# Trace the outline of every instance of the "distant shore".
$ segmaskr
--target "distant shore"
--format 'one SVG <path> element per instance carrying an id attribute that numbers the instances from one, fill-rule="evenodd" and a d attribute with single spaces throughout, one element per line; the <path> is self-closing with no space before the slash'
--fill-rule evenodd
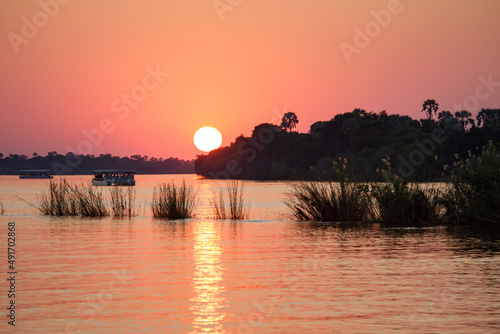
<path id="1" fill-rule="evenodd" d="M 103 169 L 134 170 L 138 174 L 194 174 L 194 160 L 183 160 L 175 158 L 169 158 L 165 159 L 138 155 L 134 155 L 130 157 L 120 157 L 109 154 L 101 154 L 100 156 L 84 155 L 77 155 L 70 153 L 63 155 L 53 151 L 44 156 L 34 153 L 31 158 L 25 155 L 11 154 L 7 156 L 0 155 L 0 175 L 19 175 L 19 170 L 26 169 L 48 169 L 52 175 L 89 175 L 93 169 Z"/>

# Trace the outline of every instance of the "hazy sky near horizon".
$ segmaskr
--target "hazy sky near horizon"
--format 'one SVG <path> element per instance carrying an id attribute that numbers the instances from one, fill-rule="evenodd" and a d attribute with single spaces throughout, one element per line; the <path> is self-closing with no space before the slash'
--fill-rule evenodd
<path id="1" fill-rule="evenodd" d="M 435 99 L 443 110 L 468 109 L 475 116 L 480 108 L 500 108 L 500 20 L 500 0 L 373 0 L 369 1 L 305 0 L 58 0 L 24 1 L 5 0 L 0 2 L 0 65 L 2 69 L 0 80 L 0 153 L 44 154 L 54 150 L 64 154 L 68 151 L 86 154 L 141 155 L 190 159 L 201 153 L 193 144 L 193 135 L 198 128 L 209 125 L 218 128 L 223 136 L 223 146 L 228 144 L 241 134 L 250 135 L 254 126 L 266 122 L 278 124 L 284 111 L 294 111 L 299 118 L 298 131 L 307 132 L 311 124 L 357 108 L 422 118 L 421 108 L 424 99 Z"/>

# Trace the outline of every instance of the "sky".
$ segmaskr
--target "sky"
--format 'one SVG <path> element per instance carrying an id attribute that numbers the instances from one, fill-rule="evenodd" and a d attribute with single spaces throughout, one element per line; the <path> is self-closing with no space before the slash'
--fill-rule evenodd
<path id="1" fill-rule="evenodd" d="M 422 103 L 427 99 L 435 99 L 443 110 L 469 110 L 474 116 L 482 108 L 500 108 L 500 24 L 498 19 L 500 0 L 349 0 L 39 0 L 1 0 L 0 8 L 0 152 L 6 155 L 13 153 L 31 155 L 35 152 L 44 156 L 49 151 L 128 156 L 136 154 L 167 158 L 192 159 L 202 153 L 193 144 L 194 132 L 204 126 L 213 126 L 222 133 L 224 146 L 241 134 L 249 136 L 259 123 L 279 123 L 284 112 L 295 112 L 299 120 L 297 131 L 307 132 L 311 124 L 357 108 L 423 118 Z"/>

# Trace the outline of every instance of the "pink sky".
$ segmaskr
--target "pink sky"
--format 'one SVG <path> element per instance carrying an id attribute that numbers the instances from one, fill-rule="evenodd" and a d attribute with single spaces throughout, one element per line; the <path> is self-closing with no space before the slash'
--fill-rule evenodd
<path id="1" fill-rule="evenodd" d="M 223 146 L 228 144 L 241 134 L 250 135 L 254 125 L 266 122 L 280 123 L 274 111 L 294 111 L 299 119 L 298 131 L 308 132 L 310 124 L 359 107 L 369 111 L 405 114 L 417 118 L 425 116 L 420 112 L 423 101 L 428 98 L 436 99 L 441 109 L 454 111 L 466 102 L 474 116 L 480 108 L 500 107 L 500 20 L 500 1 L 426 0 L 377 1 L 293 0 L 176 0 L 164 1 L 142 0 L 65 0 L 17 1 L 0 1 L 0 65 L 2 69 L 0 79 L 0 152 L 6 155 L 12 153 L 45 155 L 49 151 L 123 155 L 138 154 L 166 158 L 172 156 L 190 160 L 201 153 L 193 144 L 193 135 L 198 128 L 209 125 L 218 128 L 223 136 Z M 356 35 L 365 29 L 369 32 L 368 40 Z M 346 57 L 345 49 L 357 50 Z M 381 23 L 377 23 L 374 13 L 379 13 Z M 130 94 L 128 105 L 121 100 Z M 93 143 L 84 133 L 92 134 Z"/>

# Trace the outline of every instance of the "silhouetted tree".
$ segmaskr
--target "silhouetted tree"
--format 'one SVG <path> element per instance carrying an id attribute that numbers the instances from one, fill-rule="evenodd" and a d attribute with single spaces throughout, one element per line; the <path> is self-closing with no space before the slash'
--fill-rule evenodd
<path id="1" fill-rule="evenodd" d="M 300 179 L 314 177 L 332 178 L 331 163 L 340 156 L 345 157 L 352 161 L 350 173 L 355 180 L 383 180 L 383 176 L 375 170 L 386 168 L 381 160 L 388 155 L 398 164 L 393 166 L 399 170 L 401 163 L 400 157 L 407 160 L 414 158 L 417 150 L 424 152 L 425 156 L 421 163 L 412 167 L 410 179 L 420 181 L 434 180 L 441 177 L 444 164 L 452 164 L 456 153 L 462 156 L 487 143 L 490 139 L 500 141 L 500 110 L 483 110 L 479 117 L 482 127 L 471 126 L 467 131 L 463 131 L 463 126 L 470 127 L 469 114 L 463 113 L 456 117 L 449 111 L 440 111 L 437 120 L 425 118 L 419 121 L 408 116 L 388 115 L 381 113 L 367 112 L 361 108 L 354 111 L 335 115 L 330 121 L 320 121 L 311 125 L 309 134 L 285 131 L 283 127 L 265 123 L 255 126 L 251 137 L 240 136 L 228 146 L 222 147 L 207 154 L 198 156 L 195 163 L 195 171 L 201 176 L 219 178 L 264 179 Z M 434 132 L 438 127 L 446 131 L 441 137 L 445 142 L 423 147 L 422 144 L 433 140 Z M 275 131 L 271 136 L 269 130 Z M 264 138 L 266 143 L 261 143 Z"/>
<path id="2" fill-rule="evenodd" d="M 295 113 L 293 112 L 288 112 L 286 113 L 285 113 L 282 119 L 282 122 L 280 127 L 285 131 L 287 131 L 287 129 L 290 133 L 294 127 L 295 128 L 298 122 L 299 122 L 297 117 Z"/>
<path id="3" fill-rule="evenodd" d="M 460 122 L 461 127 L 463 131 L 466 131 L 468 126 L 470 125 L 473 126 L 475 125 L 474 120 L 471 118 L 472 114 L 465 110 L 463 110 L 459 112 L 455 112 L 455 116 Z"/>
<path id="4" fill-rule="evenodd" d="M 353 118 L 349 118 L 345 120 L 342 125 L 342 129 L 345 135 L 352 135 L 355 131 L 356 128 L 358 128 L 359 123 L 357 119 Z"/>
<path id="5" fill-rule="evenodd" d="M 267 133 L 269 131 L 274 133 L 279 131 L 278 127 L 276 125 L 269 123 L 263 123 L 254 127 L 254 129 L 252 132 L 252 137 L 254 138 L 258 138 L 260 133 L 260 135 L 266 135 L 266 131 Z"/>
<path id="6" fill-rule="evenodd" d="M 449 111 L 443 111 L 438 113 L 438 125 L 443 129 L 449 128 L 451 126 L 450 125 L 454 124 L 456 120 L 453 116 L 453 114 Z"/>
<path id="7" fill-rule="evenodd" d="M 477 124 L 479 127 L 483 127 L 491 129 L 499 129 L 500 127 L 500 109 L 482 109 L 478 114 L 476 118 L 477 120 Z"/>
<path id="8" fill-rule="evenodd" d="M 423 104 L 422 112 L 424 112 L 426 113 L 429 120 L 432 119 L 432 115 L 433 113 L 436 114 L 439 106 L 439 104 L 434 100 L 427 99 Z"/>

